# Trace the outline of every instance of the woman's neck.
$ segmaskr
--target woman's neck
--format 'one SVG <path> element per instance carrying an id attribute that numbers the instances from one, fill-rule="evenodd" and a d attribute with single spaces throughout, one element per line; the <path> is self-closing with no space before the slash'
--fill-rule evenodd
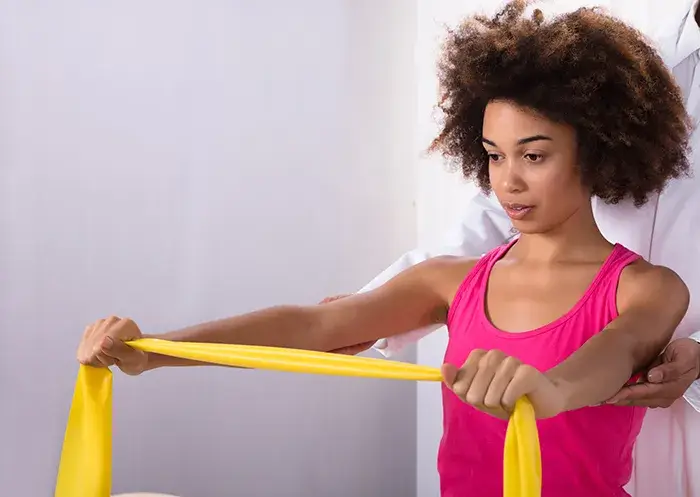
<path id="1" fill-rule="evenodd" d="M 579 261 L 577 262 L 594 261 L 606 258 L 613 245 L 603 236 L 594 219 L 592 207 L 576 213 L 560 225 L 546 232 L 540 233 L 525 233 L 521 234 L 517 243 L 510 252 L 512 256 L 536 262 Z"/>

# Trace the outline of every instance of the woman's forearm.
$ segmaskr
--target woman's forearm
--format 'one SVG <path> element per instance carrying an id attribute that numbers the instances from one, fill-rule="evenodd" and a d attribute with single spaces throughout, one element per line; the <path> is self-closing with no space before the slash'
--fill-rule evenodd
<path id="1" fill-rule="evenodd" d="M 179 330 L 156 335 L 149 335 L 143 337 L 185 342 L 218 343 L 271 346 L 312 350 L 326 350 L 329 345 L 320 328 L 316 314 L 310 307 L 286 306 L 278 306 L 238 316 L 200 324 Z M 206 363 L 186 360 L 158 354 L 149 354 L 147 370 L 163 367 L 202 365 Z"/>
<path id="2" fill-rule="evenodd" d="M 605 329 L 591 338 L 579 349 L 557 366 L 547 372 L 547 376 L 561 389 L 567 410 L 600 404 L 610 399 L 629 381 L 634 374 L 644 369 L 663 351 L 686 312 L 689 304 L 689 293 L 686 286 L 674 272 L 662 267 L 643 266 L 634 271 L 620 277 L 618 292 L 618 305 L 621 313 Z"/>
<path id="3" fill-rule="evenodd" d="M 445 321 L 447 312 L 448 292 L 443 287 L 452 288 L 455 274 L 464 274 L 466 267 L 475 263 L 449 258 L 435 258 L 408 269 L 377 289 L 321 305 L 303 306 L 277 306 L 234 317 L 197 325 L 180 330 L 149 337 L 174 341 L 221 343 L 280 347 L 328 352 L 376 340 L 383 336 L 391 336 Z M 167 357 L 154 355 L 148 357 L 149 369 L 167 366 L 188 365 L 193 363 Z"/>
<path id="4" fill-rule="evenodd" d="M 564 397 L 566 411 L 599 404 L 610 398 L 634 375 L 637 361 L 633 352 L 636 346 L 630 343 L 630 335 L 612 330 L 606 330 L 591 338 L 578 350 L 560 364 L 549 370 L 546 374 L 561 391 Z M 650 351 L 650 357 L 654 357 L 655 351 Z"/>

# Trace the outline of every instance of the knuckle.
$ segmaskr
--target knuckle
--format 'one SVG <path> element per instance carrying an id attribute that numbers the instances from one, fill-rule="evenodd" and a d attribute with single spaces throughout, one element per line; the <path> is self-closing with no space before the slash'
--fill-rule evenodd
<path id="1" fill-rule="evenodd" d="M 483 405 L 484 401 L 484 397 L 475 392 L 471 390 L 466 393 L 466 394 L 464 398 L 467 403 L 477 406 L 478 405 Z"/>
<path id="2" fill-rule="evenodd" d="M 493 361 L 492 356 L 491 356 L 487 353 L 486 353 L 479 359 L 478 364 L 479 368 L 487 368 L 491 365 Z"/>
<path id="3" fill-rule="evenodd" d="M 501 408 L 501 399 L 494 396 L 487 395 L 483 400 L 483 405 L 488 408 L 493 409 L 497 409 Z"/>
<path id="4" fill-rule="evenodd" d="M 520 380 L 525 380 L 529 379 L 538 374 L 538 371 L 530 365 L 524 364 L 519 364 L 515 373 L 515 377 Z"/>
<path id="5" fill-rule="evenodd" d="M 452 387 L 452 391 L 459 397 L 463 399 L 465 399 L 466 396 L 468 392 L 469 385 L 465 382 L 456 382 Z"/>
<path id="6" fill-rule="evenodd" d="M 129 318 L 125 318 L 118 321 L 117 328 L 120 334 L 131 336 L 134 335 L 138 335 L 139 329 L 137 325 L 133 319 Z"/>
<path id="7" fill-rule="evenodd" d="M 513 410 L 516 399 L 513 398 L 512 394 L 505 394 L 503 398 L 502 398 L 500 402 L 500 406 L 505 410 L 509 412 Z"/>
<path id="8" fill-rule="evenodd" d="M 520 360 L 512 356 L 507 356 L 503 361 L 505 366 L 509 368 L 513 368 L 514 369 L 520 367 L 522 364 Z"/>
<path id="9" fill-rule="evenodd" d="M 482 358 L 480 362 L 481 367 L 491 368 L 499 366 L 503 362 L 505 355 L 504 353 L 498 350 L 489 350 Z"/>
<path id="10" fill-rule="evenodd" d="M 467 358 L 467 362 L 475 360 L 480 360 L 486 353 L 486 351 L 481 349 L 473 349 L 469 354 Z"/>

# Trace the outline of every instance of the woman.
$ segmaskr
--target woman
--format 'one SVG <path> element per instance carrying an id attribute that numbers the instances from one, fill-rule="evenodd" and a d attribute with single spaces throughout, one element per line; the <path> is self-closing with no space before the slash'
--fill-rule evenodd
<path id="1" fill-rule="evenodd" d="M 657 54 L 647 45 L 639 33 L 594 10 L 582 9 L 545 23 L 539 11 L 526 18 L 524 2 L 510 2 L 495 18 L 472 17 L 449 35 L 440 67 L 444 127 L 432 145 L 485 190 L 493 190 L 520 234 L 516 239 L 476 260 L 451 257 L 436 258 L 410 268 L 376 290 L 318 306 L 280 306 L 157 336 L 171 340 L 265 345 L 330 351 L 438 323 L 448 324 L 449 342 L 443 369 L 444 434 L 438 457 L 443 497 L 502 496 L 502 452 L 507 417 L 518 397 L 529 396 L 537 414 L 542 451 L 544 496 L 622 496 L 631 471 L 632 448 L 644 416 L 643 408 L 602 405 L 661 352 L 688 308 L 689 296 L 686 286 L 671 270 L 647 263 L 625 247 L 609 243 L 596 227 L 591 208 L 592 196 L 613 203 L 630 196 L 639 206 L 671 179 L 687 173 L 688 122 L 679 90 Z M 133 321 L 112 317 L 87 327 L 77 355 L 83 364 L 106 366 L 114 364 L 131 376 L 160 367 L 193 364 L 182 360 L 135 351 L 122 342 L 144 336 Z"/>

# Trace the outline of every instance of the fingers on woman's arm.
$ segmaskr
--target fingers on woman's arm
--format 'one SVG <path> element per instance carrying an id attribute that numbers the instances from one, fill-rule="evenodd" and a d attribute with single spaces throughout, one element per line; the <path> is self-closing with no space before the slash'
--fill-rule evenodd
<path id="1" fill-rule="evenodd" d="M 638 383 L 638 384 L 627 386 L 622 389 L 612 398 L 605 403 L 626 406 L 663 407 L 669 407 L 676 398 L 668 398 L 665 391 L 665 385 L 648 383 Z"/>

